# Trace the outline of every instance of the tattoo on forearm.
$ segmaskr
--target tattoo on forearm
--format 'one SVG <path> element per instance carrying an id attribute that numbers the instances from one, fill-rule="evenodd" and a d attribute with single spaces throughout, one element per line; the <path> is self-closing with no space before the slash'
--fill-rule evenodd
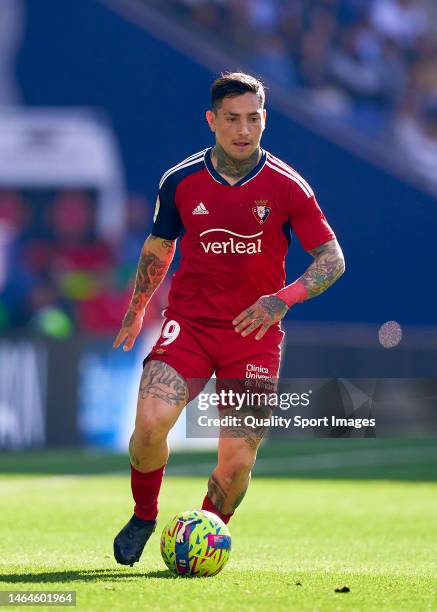
<path id="1" fill-rule="evenodd" d="M 162 400 L 171 406 L 176 406 L 180 404 L 186 404 L 188 400 L 188 389 L 186 381 L 170 366 L 163 362 L 153 360 L 146 363 L 140 383 L 140 394 L 141 398 L 151 397 Z"/>
<path id="2" fill-rule="evenodd" d="M 308 297 L 312 298 L 322 293 L 338 279 L 343 273 L 345 269 L 344 258 L 340 246 L 336 240 L 332 240 L 310 251 L 314 258 L 314 262 L 310 265 L 304 274 L 299 279 L 305 286 L 308 292 Z"/>
<path id="3" fill-rule="evenodd" d="M 159 259 L 154 253 L 144 250 L 141 254 L 138 266 L 135 287 L 131 302 L 131 306 L 134 311 L 139 311 L 144 308 L 148 300 L 162 280 L 166 271 L 166 262 Z"/>
<path id="4" fill-rule="evenodd" d="M 256 166 L 260 159 L 261 155 L 261 149 L 258 147 L 247 159 L 241 160 L 236 160 L 230 157 L 219 144 L 216 144 L 213 149 L 212 153 L 216 160 L 217 164 L 217 170 L 220 174 L 237 179 L 244 177 Z"/>
<path id="5" fill-rule="evenodd" d="M 138 265 L 135 286 L 128 313 L 123 321 L 123 326 L 129 326 L 135 318 L 135 314 L 144 310 L 150 298 L 163 279 L 169 266 L 174 253 L 175 245 L 174 241 L 164 240 L 157 237 L 151 236 L 143 248 Z M 159 241 L 160 246 L 166 250 L 166 256 L 164 259 L 157 256 L 150 248 L 150 244 L 156 241 Z"/>

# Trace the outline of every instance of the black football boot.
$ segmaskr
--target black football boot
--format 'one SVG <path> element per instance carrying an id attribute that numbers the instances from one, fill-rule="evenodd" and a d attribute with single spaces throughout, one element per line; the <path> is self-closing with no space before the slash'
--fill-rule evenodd
<path id="1" fill-rule="evenodd" d="M 122 529 L 115 538 L 114 543 L 114 557 L 119 564 L 132 566 L 135 562 L 139 561 L 145 545 L 156 527 L 156 520 L 144 520 L 139 518 L 134 514 L 126 525 Z"/>

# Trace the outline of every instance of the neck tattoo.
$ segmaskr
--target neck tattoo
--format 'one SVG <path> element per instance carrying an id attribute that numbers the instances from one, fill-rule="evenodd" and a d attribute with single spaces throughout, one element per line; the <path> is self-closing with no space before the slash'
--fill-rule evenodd
<path id="1" fill-rule="evenodd" d="M 219 174 L 230 177 L 234 179 L 239 179 L 250 173 L 260 160 L 261 156 L 261 150 L 259 146 L 248 158 L 241 160 L 235 160 L 228 155 L 220 145 L 216 144 L 213 149 L 212 152 L 216 162 L 216 169 Z"/>

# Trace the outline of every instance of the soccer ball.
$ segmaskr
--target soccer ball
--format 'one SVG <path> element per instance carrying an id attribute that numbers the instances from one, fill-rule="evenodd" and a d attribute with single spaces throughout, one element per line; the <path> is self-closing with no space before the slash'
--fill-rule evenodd
<path id="1" fill-rule="evenodd" d="M 177 514 L 170 520 L 163 530 L 160 544 L 162 557 L 168 568 L 176 574 L 190 576 L 213 576 L 221 571 L 229 558 L 231 547 L 231 537 L 228 529 L 224 522 L 213 513 L 203 510 L 188 510 Z"/>

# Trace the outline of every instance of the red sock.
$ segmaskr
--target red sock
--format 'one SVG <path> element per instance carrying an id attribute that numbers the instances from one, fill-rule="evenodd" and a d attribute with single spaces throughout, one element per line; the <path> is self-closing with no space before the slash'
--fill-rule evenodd
<path id="1" fill-rule="evenodd" d="M 158 497 L 165 469 L 165 465 L 156 470 L 145 473 L 140 472 L 131 465 L 131 486 L 133 497 L 135 501 L 135 505 L 134 512 L 136 516 L 144 520 L 155 520 L 158 513 Z"/>
<path id="2" fill-rule="evenodd" d="M 215 505 L 213 503 L 208 496 L 209 495 L 206 495 L 203 501 L 202 505 L 202 509 L 213 513 L 217 516 L 226 524 L 228 523 L 231 518 L 233 514 L 233 513 L 229 514 L 225 514 L 216 509 Z"/>

